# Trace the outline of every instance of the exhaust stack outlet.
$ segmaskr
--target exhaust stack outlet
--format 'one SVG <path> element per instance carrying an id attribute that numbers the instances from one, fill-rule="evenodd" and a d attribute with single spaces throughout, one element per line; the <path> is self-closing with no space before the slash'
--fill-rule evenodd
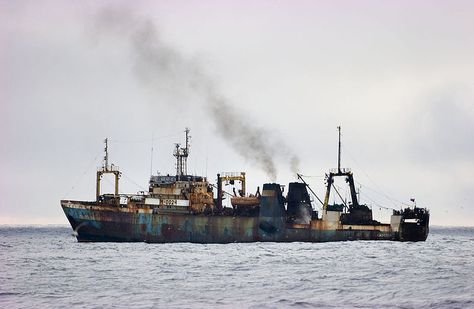
<path id="1" fill-rule="evenodd" d="M 287 213 L 289 218 L 293 223 L 302 224 L 310 224 L 311 222 L 313 210 L 312 209 L 310 197 L 307 190 L 306 184 L 302 183 L 294 182 L 289 184 L 289 188 L 287 198 Z"/>
<path id="2" fill-rule="evenodd" d="M 220 174 L 217 174 L 217 202 L 216 206 L 219 212 L 220 211 L 221 211 L 223 207 L 222 203 L 223 201 L 223 196 L 222 183 Z"/>
<path id="3" fill-rule="evenodd" d="M 284 231 L 284 226 L 286 218 L 286 213 L 284 204 L 285 202 L 280 185 L 276 183 L 268 183 L 263 185 L 260 207 L 259 218 L 259 238 L 266 240 L 275 240 L 280 238 Z"/>

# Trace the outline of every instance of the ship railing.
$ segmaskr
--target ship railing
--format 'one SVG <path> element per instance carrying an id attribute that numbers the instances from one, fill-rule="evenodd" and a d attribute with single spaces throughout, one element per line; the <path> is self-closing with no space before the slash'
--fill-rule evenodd
<path id="1" fill-rule="evenodd" d="M 221 175 L 221 177 L 238 177 L 242 176 L 241 172 L 222 172 Z"/>
<path id="2" fill-rule="evenodd" d="M 343 173 L 347 173 L 351 172 L 351 169 L 349 168 L 342 168 L 339 170 L 336 168 L 332 168 L 328 171 L 330 171 L 330 173 L 334 173 L 335 174 L 339 173 L 339 171 Z"/>
<path id="3" fill-rule="evenodd" d="M 107 167 L 103 167 L 103 166 L 99 168 L 98 167 L 98 171 L 111 172 L 120 172 L 119 166 L 113 165 L 113 164 Z"/>
<path id="4" fill-rule="evenodd" d="M 110 171 L 119 171 L 119 166 L 116 166 L 112 164 L 109 168 Z"/>

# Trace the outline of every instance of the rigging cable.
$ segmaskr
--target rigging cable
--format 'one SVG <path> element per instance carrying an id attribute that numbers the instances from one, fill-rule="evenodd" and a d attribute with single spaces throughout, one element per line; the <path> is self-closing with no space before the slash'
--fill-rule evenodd
<path id="1" fill-rule="evenodd" d="M 346 203 L 339 192 L 334 184 L 332 184 L 332 186 L 340 198 L 345 207 L 348 208 L 347 204 Z"/>
<path id="2" fill-rule="evenodd" d="M 382 208 L 388 210 L 398 210 L 394 208 L 393 208 L 380 205 L 380 204 L 369 197 L 368 196 L 364 196 L 368 199 L 376 206 L 380 208 Z"/>
<path id="3" fill-rule="evenodd" d="M 349 156 L 352 160 L 364 174 L 370 182 L 371 182 L 381 191 L 379 192 L 375 192 L 380 194 L 390 201 L 396 208 L 397 206 L 395 202 L 403 204 L 409 206 L 403 202 L 398 200 L 399 199 L 394 198 L 383 192 L 382 188 L 374 181 L 372 179 L 364 169 L 358 163 L 351 154 L 351 153 L 345 146 L 345 151 Z"/>
<path id="4" fill-rule="evenodd" d="M 388 198 L 385 194 L 365 185 L 357 181 L 355 182 L 362 187 L 363 187 L 368 190 L 373 192 L 383 197 Z M 401 204 L 406 206 L 410 206 L 409 204 L 399 201 L 395 199 L 391 201 L 393 202 L 394 201 Z M 397 205 L 395 205 L 395 207 L 399 206 Z M 395 208 L 391 208 L 391 209 L 395 209 Z"/>
<path id="5" fill-rule="evenodd" d="M 122 172 L 122 176 L 124 176 L 126 180 L 127 180 L 139 188 L 143 190 L 141 191 L 147 191 L 147 189 L 146 189 L 127 176 L 123 173 Z"/>
<path id="6" fill-rule="evenodd" d="M 308 188 L 311 192 L 318 200 L 321 204 L 321 205 L 325 205 L 324 204 L 321 200 L 315 193 L 311 188 L 305 181 L 302 177 L 302 175 L 297 173 L 298 178 L 302 180 L 303 182 Z"/>
<path id="7" fill-rule="evenodd" d="M 132 140 L 125 140 L 109 139 L 110 142 L 117 143 L 148 143 L 165 139 L 171 139 L 169 138 L 179 139 L 179 138 L 175 133 L 167 135 L 156 137 L 152 136 L 152 138 Z"/>
<path id="8" fill-rule="evenodd" d="M 232 197 L 235 197 L 233 194 L 229 193 L 224 190 L 222 190 L 222 192 Z M 213 184 L 210 184 L 211 186 L 217 189 L 219 188 L 215 185 Z"/>
<path id="9" fill-rule="evenodd" d="M 90 170 L 93 164 L 98 162 L 97 161 L 98 157 L 102 155 L 102 153 L 100 153 L 95 156 L 95 157 L 87 166 L 87 167 L 84 172 L 80 175 L 74 183 L 72 187 L 64 194 L 62 199 L 65 199 L 75 188 L 80 182 L 83 178 Z"/>
<path id="10" fill-rule="evenodd" d="M 372 202 L 376 207 L 382 208 L 388 210 L 397 210 L 397 209 L 390 207 L 383 206 L 379 203 L 370 197 L 371 196 L 365 195 L 365 199 L 366 198 Z M 341 199 L 342 201 L 342 197 L 341 196 L 337 190 L 336 187 L 341 191 L 341 187 L 337 186 L 335 187 L 334 186 L 336 185 L 332 184 L 337 193 L 338 192 L 339 196 Z M 363 185 L 357 182 L 359 185 L 363 186 Z M 371 189 L 365 186 L 363 187 L 366 188 Z"/>

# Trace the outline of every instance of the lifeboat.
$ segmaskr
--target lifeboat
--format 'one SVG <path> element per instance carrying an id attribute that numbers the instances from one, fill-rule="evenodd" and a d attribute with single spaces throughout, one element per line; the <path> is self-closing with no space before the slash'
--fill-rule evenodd
<path id="1" fill-rule="evenodd" d="M 247 197 L 232 197 L 231 199 L 231 203 L 233 207 L 248 206 L 248 207 L 253 206 L 259 206 L 260 204 L 260 198 L 256 196 L 251 196 Z"/>

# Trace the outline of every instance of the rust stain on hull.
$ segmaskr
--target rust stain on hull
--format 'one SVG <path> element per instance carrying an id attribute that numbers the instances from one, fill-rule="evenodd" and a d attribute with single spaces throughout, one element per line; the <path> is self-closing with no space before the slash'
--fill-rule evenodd
<path id="1" fill-rule="evenodd" d="M 344 241 L 353 240 L 425 240 L 427 234 L 416 234 L 418 239 L 410 239 L 410 230 L 401 233 L 392 231 L 389 224 L 383 224 L 371 226 L 348 226 L 340 225 L 338 229 L 331 229 L 321 220 L 312 220 L 310 224 L 296 224 L 286 223 L 281 230 L 266 231 L 260 227 L 261 217 L 214 216 L 181 214 L 154 214 L 150 211 L 136 211 L 117 208 L 101 209 L 80 202 L 62 201 L 62 207 L 72 227 L 77 233 L 77 238 L 79 242 L 96 241 L 137 242 L 164 243 L 171 242 L 212 243 L 251 242 L 262 241 L 291 242 L 297 241 L 310 242 Z M 405 239 L 401 239 L 401 235 L 405 235 Z"/>
<path id="2" fill-rule="evenodd" d="M 326 179 L 326 194 L 323 202 L 316 195 L 298 173 L 298 177 L 303 181 L 289 183 L 287 196 L 283 196 L 282 185 L 275 183 L 265 183 L 260 194 L 260 188 L 253 194 L 246 194 L 246 176 L 245 172 L 217 174 L 217 186 L 210 184 L 206 177 L 187 174 L 187 160 L 189 153 L 189 129 L 185 129 L 186 143 L 184 148 L 177 143 L 173 154 L 176 158 L 176 176 L 158 174 L 150 177 L 148 192 L 142 191 L 132 195 L 119 194 L 118 183 L 121 174 L 118 167 L 108 162 L 108 139 L 105 140 L 105 154 L 102 167 L 97 171 L 96 188 L 96 200 L 92 202 L 63 200 L 61 205 L 79 241 L 113 241 L 165 243 L 169 242 L 218 243 L 245 242 L 287 242 L 298 241 L 311 242 L 361 240 L 385 240 L 418 241 L 426 240 L 429 230 L 429 210 L 422 208 L 395 210 L 388 225 L 373 220 L 371 207 L 358 203 L 352 171 L 339 165 L 337 169 L 331 170 Z M 349 185 L 351 196 L 351 203 L 335 204 L 329 205 L 330 192 L 335 177 L 344 177 Z M 115 178 L 115 194 L 101 194 L 100 184 L 103 174 L 113 174 Z M 307 189 L 309 189 L 322 205 L 322 216 L 314 209 Z M 232 208 L 223 206 L 224 193 L 231 196 Z M 233 195 L 223 190 L 224 185 L 233 186 Z M 213 191 L 213 187 L 217 187 L 216 199 Z M 236 190 L 235 184 L 240 184 L 240 189 Z"/>

